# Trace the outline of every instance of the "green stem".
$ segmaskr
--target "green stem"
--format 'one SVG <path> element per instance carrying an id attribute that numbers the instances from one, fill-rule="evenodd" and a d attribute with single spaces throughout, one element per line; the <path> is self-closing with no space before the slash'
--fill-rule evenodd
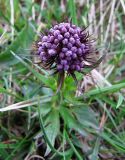
<path id="1" fill-rule="evenodd" d="M 78 159 L 79 160 L 83 160 L 83 159 L 76 149 L 72 142 L 71 141 L 66 131 L 65 130 L 65 134 L 68 141 L 72 149 L 76 155 Z"/>

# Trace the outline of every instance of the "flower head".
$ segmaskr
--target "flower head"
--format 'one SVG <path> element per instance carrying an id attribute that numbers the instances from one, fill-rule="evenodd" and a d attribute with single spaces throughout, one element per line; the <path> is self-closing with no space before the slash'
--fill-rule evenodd
<path id="1" fill-rule="evenodd" d="M 90 37 L 88 31 L 87 33 L 86 29 L 82 29 L 79 27 L 70 23 L 61 23 L 54 26 L 50 29 L 46 35 L 42 35 L 39 41 L 38 43 L 37 41 L 37 49 L 38 47 L 37 53 L 39 56 L 42 62 L 43 67 L 49 69 L 55 68 L 56 73 L 63 74 L 66 72 L 74 77 L 75 77 L 75 71 L 79 72 L 83 72 L 84 67 L 86 66 L 84 62 L 87 60 L 88 55 L 96 51 L 93 48 L 92 42 L 89 37 Z"/>

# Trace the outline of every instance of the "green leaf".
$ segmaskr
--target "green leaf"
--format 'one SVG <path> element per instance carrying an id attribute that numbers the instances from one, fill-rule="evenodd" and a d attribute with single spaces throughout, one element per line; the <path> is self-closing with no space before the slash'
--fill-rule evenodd
<path id="1" fill-rule="evenodd" d="M 40 110 L 42 115 L 42 117 L 43 117 L 48 114 L 51 110 L 51 104 L 49 103 L 45 103 L 47 104 L 41 104 Z"/>
<path id="2" fill-rule="evenodd" d="M 80 123 L 75 119 L 69 109 L 65 108 L 66 107 L 61 107 L 60 109 L 60 113 L 63 118 L 66 125 L 71 129 L 73 129 L 80 133 L 81 135 L 86 136 L 87 136 L 87 132 L 82 128 L 84 127 L 81 127 Z"/>
<path id="3" fill-rule="evenodd" d="M 107 94 L 108 92 L 108 94 L 119 91 L 121 89 L 125 87 L 125 83 L 121 83 L 117 84 L 107 87 L 100 88 L 91 90 L 86 93 L 83 94 L 86 96 L 93 96 L 98 95 L 101 94 L 99 95 L 103 94 Z"/>
<path id="4" fill-rule="evenodd" d="M 81 107 L 83 106 L 77 107 L 77 106 L 72 109 L 72 110 L 74 114 L 77 118 L 79 122 L 85 126 L 90 127 L 90 126 L 94 128 L 98 129 L 99 124 L 98 123 L 97 119 L 96 119 L 94 111 L 88 107 Z"/>
<path id="5" fill-rule="evenodd" d="M 72 22 L 77 25 L 78 24 L 76 15 L 76 11 L 75 0 L 68 0 L 68 3 L 70 15 L 72 19 Z"/>
<path id="6" fill-rule="evenodd" d="M 95 146 L 91 155 L 90 156 L 90 160 L 98 160 L 98 155 L 100 142 L 100 137 L 98 137 L 95 143 Z"/>
<path id="7" fill-rule="evenodd" d="M 101 136 L 103 139 L 104 139 L 110 144 L 120 151 L 124 153 L 125 153 L 125 145 L 124 145 L 120 142 L 115 139 L 116 138 L 111 137 L 111 135 L 106 133 L 107 132 L 103 132 Z"/>
<path id="8" fill-rule="evenodd" d="M 118 100 L 116 108 L 118 109 L 121 105 L 124 99 L 124 98 L 120 93 L 118 99 Z"/>
<path id="9" fill-rule="evenodd" d="M 7 156 L 9 155 L 6 149 L 3 148 L 5 148 L 0 146 L 0 157 L 1 159 L 6 159 Z M 10 148 L 8 146 L 6 148 Z M 1 144 L 0 144 L 1 145 Z M 3 145 L 4 145 L 4 144 Z"/>
<path id="10" fill-rule="evenodd" d="M 19 53 L 18 54 L 23 52 L 24 55 L 25 49 L 26 49 L 30 47 L 34 38 L 35 32 L 34 34 L 33 27 L 31 27 L 31 24 L 27 23 L 26 24 L 22 30 L 17 36 L 13 42 L 7 47 L 7 49 L 0 54 L 0 66 L 7 65 L 11 65 L 17 62 L 17 60 L 13 58 L 12 54 L 10 53 L 11 49 L 13 52 Z M 27 50 L 26 52 L 28 52 Z"/>
<path id="11" fill-rule="evenodd" d="M 54 148 L 55 140 L 56 138 L 59 133 L 60 125 L 59 117 L 59 113 L 58 110 L 52 110 L 52 112 L 50 112 L 45 122 L 45 124 L 47 124 L 49 125 L 45 128 L 46 134 L 48 138 L 51 143 L 51 144 Z M 46 156 L 50 153 L 51 149 L 48 144 L 47 147 L 45 155 Z"/>

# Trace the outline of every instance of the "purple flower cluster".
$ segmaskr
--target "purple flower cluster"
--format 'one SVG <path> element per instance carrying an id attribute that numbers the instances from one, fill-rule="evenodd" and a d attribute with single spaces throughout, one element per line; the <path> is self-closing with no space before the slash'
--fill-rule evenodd
<path id="1" fill-rule="evenodd" d="M 51 68 L 53 67 L 54 68 L 59 72 L 63 71 L 67 71 L 69 73 L 74 73 L 74 71 L 76 71 L 81 72 L 84 67 L 84 62 L 86 55 L 90 53 L 91 49 L 91 46 L 89 42 L 89 37 L 88 33 L 75 25 L 74 25 L 70 23 L 61 23 L 56 25 L 49 30 L 47 35 L 42 35 L 41 38 L 37 44 L 38 51 L 38 55 L 40 56 L 43 66 L 50 69 Z"/>

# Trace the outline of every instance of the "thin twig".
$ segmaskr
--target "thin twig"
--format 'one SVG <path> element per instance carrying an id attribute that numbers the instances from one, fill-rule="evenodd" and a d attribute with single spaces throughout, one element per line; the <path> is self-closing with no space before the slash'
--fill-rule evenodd
<path id="1" fill-rule="evenodd" d="M 104 43 L 106 43 L 108 36 L 111 24 L 113 17 L 114 11 L 115 13 L 115 8 L 116 0 L 113 0 L 111 8 L 110 16 L 109 19 L 107 29 L 105 34 Z"/>
<path id="2" fill-rule="evenodd" d="M 11 16 L 10 20 L 11 26 L 11 38 L 13 42 L 14 39 L 14 1 L 12 0 L 10 0 L 10 4 Z"/>

